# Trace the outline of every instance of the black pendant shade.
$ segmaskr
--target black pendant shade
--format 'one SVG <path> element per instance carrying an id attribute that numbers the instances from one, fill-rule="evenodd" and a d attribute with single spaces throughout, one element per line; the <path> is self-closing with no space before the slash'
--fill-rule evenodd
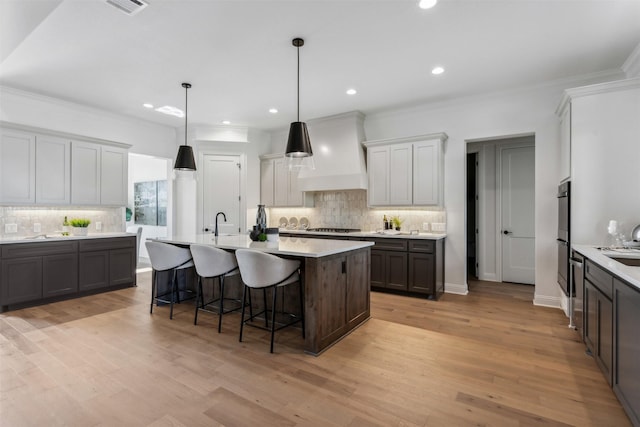
<path id="1" fill-rule="evenodd" d="M 180 145 L 176 159 L 174 169 L 181 170 L 189 170 L 196 171 L 196 166 L 192 147 L 187 145 Z"/>
<path id="2" fill-rule="evenodd" d="M 300 103 L 300 69 L 299 48 L 304 45 L 304 40 L 300 38 L 296 38 L 292 40 L 293 47 L 294 45 L 297 49 L 297 121 L 291 123 L 289 135 L 286 149 L 285 156 L 291 158 L 301 158 L 313 156 L 311 145 L 306 123 L 300 121 L 299 109 Z"/>
<path id="3" fill-rule="evenodd" d="M 174 169 L 179 170 L 185 170 L 196 171 L 196 165 L 192 147 L 187 145 L 187 134 L 188 102 L 187 93 L 189 88 L 191 88 L 191 84 L 187 83 L 182 83 L 182 87 L 185 88 L 185 141 L 183 145 L 180 145 L 174 166 Z"/>
<path id="4" fill-rule="evenodd" d="M 312 156 L 313 154 L 309 136 L 306 123 L 297 121 L 299 122 L 291 122 L 290 129 L 286 151 L 286 156 L 291 157 L 305 157 Z"/>

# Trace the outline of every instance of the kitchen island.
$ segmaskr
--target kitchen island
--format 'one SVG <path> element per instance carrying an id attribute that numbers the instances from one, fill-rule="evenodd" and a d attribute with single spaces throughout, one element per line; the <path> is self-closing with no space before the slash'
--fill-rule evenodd
<path id="1" fill-rule="evenodd" d="M 316 356 L 370 318 L 370 252 L 371 242 L 304 238 L 296 237 L 280 237 L 279 242 L 254 242 L 246 235 L 214 236 L 210 234 L 200 234 L 191 236 L 179 236 L 172 238 L 162 238 L 157 241 L 183 246 L 194 244 L 209 245 L 228 250 L 253 249 L 288 258 L 301 260 L 302 275 L 304 286 L 304 302 L 305 332 L 304 351 Z"/>

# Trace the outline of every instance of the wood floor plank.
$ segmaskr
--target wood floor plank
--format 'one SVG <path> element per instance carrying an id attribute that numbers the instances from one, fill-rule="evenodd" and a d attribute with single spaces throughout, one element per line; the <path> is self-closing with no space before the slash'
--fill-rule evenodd
<path id="1" fill-rule="evenodd" d="M 631 424 L 592 358 L 587 356 L 576 332 L 567 328 L 567 318 L 558 310 L 533 306 L 533 287 L 473 281 L 468 296 L 445 294 L 438 302 L 372 292 L 372 318 L 318 358 L 303 354 L 299 328 L 288 328 L 276 333 L 276 354 L 269 354 L 269 332 L 247 327 L 243 343 L 238 343 L 239 313 L 224 315 L 222 334 L 217 334 L 217 317 L 204 312 L 194 327 L 192 302 L 176 305 L 173 321 L 168 318 L 169 306 L 155 307 L 152 316 L 148 312 L 150 296 L 150 273 L 138 274 L 138 287 L 0 314 L 0 425 L 17 426 L 191 426 L 234 425 L 349 426 L 608 426 L 625 427 Z"/>

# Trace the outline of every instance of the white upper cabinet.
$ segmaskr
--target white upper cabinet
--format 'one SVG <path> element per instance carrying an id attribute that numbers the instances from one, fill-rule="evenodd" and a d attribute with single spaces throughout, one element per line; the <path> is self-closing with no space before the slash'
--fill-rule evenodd
<path id="1" fill-rule="evenodd" d="M 36 197 L 35 202 L 38 204 L 49 204 L 58 205 L 69 204 L 71 199 L 70 194 L 71 187 L 70 182 L 70 176 L 71 144 L 69 140 L 53 136 L 43 135 L 36 135 Z"/>
<path id="2" fill-rule="evenodd" d="M 72 141 L 72 203 L 82 205 L 127 205 L 128 153 L 126 149 L 82 141 Z"/>
<path id="3" fill-rule="evenodd" d="M 260 180 L 260 196 L 261 204 L 270 207 L 274 205 L 274 162 L 271 160 L 262 160 L 260 164 L 261 169 Z"/>
<path id="4" fill-rule="evenodd" d="M 40 129 L 17 125 L 3 124 L 0 143 L 0 203 L 8 205 L 96 205 L 125 206 L 127 201 L 128 165 L 128 146 L 124 144 L 74 140 L 71 135 L 53 131 L 45 133 Z"/>
<path id="5" fill-rule="evenodd" d="M 116 147 L 106 146 L 101 146 L 101 162 L 100 169 L 101 173 L 100 188 L 100 203 L 104 205 L 110 205 L 123 206 L 127 204 L 128 164 L 128 150 Z"/>
<path id="6" fill-rule="evenodd" d="M 72 204 L 80 204 L 95 205 L 100 204 L 101 159 L 101 149 L 100 145 L 92 143 L 79 141 L 72 141 L 72 148 L 73 152 L 72 159 Z"/>
<path id="7" fill-rule="evenodd" d="M 35 203 L 35 158 L 35 135 L 12 130 L 2 129 L 0 144 L 0 202 L 4 204 L 31 204 Z"/>
<path id="8" fill-rule="evenodd" d="M 303 206 L 308 207 L 313 206 L 313 197 L 311 193 L 303 192 L 299 190 L 297 173 L 289 170 L 286 160 L 282 155 L 266 155 L 261 157 L 261 203 L 268 207 L 299 207 Z"/>
<path id="9" fill-rule="evenodd" d="M 558 109 L 557 113 L 560 117 L 560 134 L 559 157 L 560 164 L 559 167 L 561 181 L 565 179 L 570 178 L 571 174 L 571 101 L 567 97 Z"/>
<path id="10" fill-rule="evenodd" d="M 443 145 L 447 135 L 443 133 L 405 138 L 363 142 L 367 150 L 368 177 L 369 181 L 368 198 L 369 206 L 443 206 L 443 195 Z"/>
<path id="11" fill-rule="evenodd" d="M 413 205 L 443 205 L 443 152 L 441 139 L 435 139 L 413 143 Z"/>

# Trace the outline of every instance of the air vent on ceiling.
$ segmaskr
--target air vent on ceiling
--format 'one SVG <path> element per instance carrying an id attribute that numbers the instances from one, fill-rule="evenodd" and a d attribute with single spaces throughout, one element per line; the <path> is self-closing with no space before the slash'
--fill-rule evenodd
<path id="1" fill-rule="evenodd" d="M 141 0 L 106 0 L 107 3 L 112 5 L 128 15 L 135 15 L 143 9 L 149 5 Z"/>

